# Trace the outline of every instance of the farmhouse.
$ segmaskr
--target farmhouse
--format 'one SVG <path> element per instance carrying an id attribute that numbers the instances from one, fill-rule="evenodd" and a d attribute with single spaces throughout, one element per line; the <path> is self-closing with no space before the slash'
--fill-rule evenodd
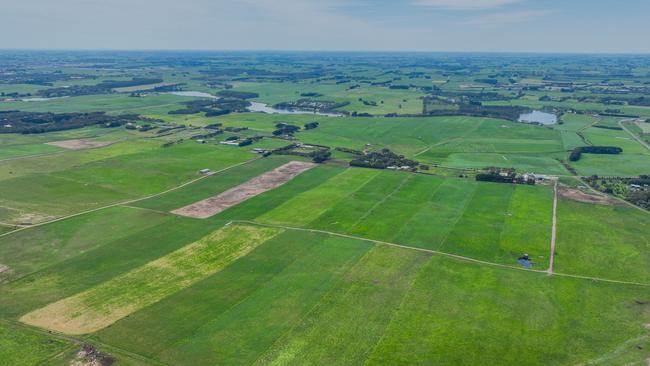
<path id="1" fill-rule="evenodd" d="M 203 175 L 207 175 L 211 173 L 211 170 L 206 168 L 207 169 L 203 169 L 199 170 L 199 174 Z"/>

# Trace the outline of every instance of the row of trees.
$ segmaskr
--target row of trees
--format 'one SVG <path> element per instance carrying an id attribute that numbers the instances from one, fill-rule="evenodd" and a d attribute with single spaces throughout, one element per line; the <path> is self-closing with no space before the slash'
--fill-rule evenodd
<path id="1" fill-rule="evenodd" d="M 582 147 L 578 147 L 573 150 L 570 155 L 569 158 L 570 161 L 579 161 L 583 153 L 596 154 L 610 154 L 614 155 L 622 153 L 623 149 L 619 147 L 607 146 L 584 146 Z"/>
<path id="2" fill-rule="evenodd" d="M 500 183 L 516 184 L 520 184 L 535 185 L 535 179 L 527 177 L 517 174 L 515 170 L 513 169 L 496 168 L 488 168 L 487 172 L 478 174 L 476 176 L 477 181 Z"/>
<path id="3" fill-rule="evenodd" d="M 58 113 L 44 112 L 0 111 L 0 133 L 18 133 L 27 134 L 42 133 L 80 128 L 92 125 L 100 125 L 106 127 L 118 127 L 141 119 L 139 115 L 122 115 L 118 116 L 108 115 L 103 112 L 79 113 Z"/>

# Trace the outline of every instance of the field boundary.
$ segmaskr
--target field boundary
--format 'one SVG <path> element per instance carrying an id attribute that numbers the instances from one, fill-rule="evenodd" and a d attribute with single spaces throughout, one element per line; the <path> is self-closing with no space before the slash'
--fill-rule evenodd
<path id="1" fill-rule="evenodd" d="M 263 223 L 249 220 L 232 220 L 226 225 L 233 224 L 246 224 L 258 226 L 313 233 L 317 233 L 351 239 L 364 241 L 404 249 L 418 251 L 435 255 L 442 256 L 472 263 L 507 269 L 533 273 L 547 274 L 554 276 L 589 280 L 597 282 L 602 282 L 618 284 L 641 286 L 642 287 L 650 287 L 650 283 L 635 282 L 580 275 L 554 272 L 551 274 L 547 270 L 535 269 L 530 269 L 492 262 L 482 260 L 441 251 L 415 247 L 407 245 L 394 243 L 351 235 L 322 230 Z"/>
<path id="2" fill-rule="evenodd" d="M 66 351 L 85 344 L 90 344 L 95 345 L 102 349 L 112 350 L 111 356 L 114 356 L 114 353 L 119 353 L 133 359 L 147 362 L 156 365 L 163 366 L 167 366 L 168 364 L 159 361 L 143 355 L 136 353 L 108 344 L 102 342 L 94 338 L 88 339 L 85 337 L 77 337 L 64 334 L 56 331 L 46 330 L 42 328 L 33 326 L 16 321 L 2 318 L 0 318 L 0 323 L 3 323 L 9 326 L 19 328 L 33 333 L 42 335 L 71 343 L 70 347 L 66 348 L 66 350 L 50 356 L 46 359 L 37 364 L 40 365 L 45 365 L 50 361 L 65 353 Z"/>
<path id="3" fill-rule="evenodd" d="M 236 186 L 226 190 L 216 195 L 189 204 L 171 211 L 172 214 L 191 218 L 204 219 L 211 217 L 268 191 L 275 189 L 288 183 L 301 174 L 316 167 L 315 163 L 299 161 L 294 160 L 260 174 Z"/>
<path id="4" fill-rule="evenodd" d="M 625 119 L 618 122 L 619 126 L 639 143 L 647 149 L 650 150 L 650 145 L 649 145 L 639 137 L 628 129 L 624 124 L 624 122 L 628 122 L 633 121 L 630 119 Z"/>
<path id="5" fill-rule="evenodd" d="M 28 229 L 42 226 L 76 217 L 114 207 L 127 205 L 149 199 L 161 196 L 168 193 L 175 191 L 210 177 L 237 167 L 245 165 L 261 159 L 263 157 L 257 157 L 219 170 L 202 176 L 176 186 L 164 191 L 150 195 L 134 199 L 114 203 L 104 206 L 57 218 L 52 220 L 32 225 L 21 227 L 17 229 L 0 235 L 0 238 Z"/>
<path id="6" fill-rule="evenodd" d="M 557 218 L 558 196 L 558 180 L 555 180 L 554 187 L 554 193 L 552 215 L 551 240 L 550 245 L 550 249 L 549 266 L 548 271 L 549 275 L 552 275 L 554 270 L 554 259 L 556 246 L 557 228 Z"/>

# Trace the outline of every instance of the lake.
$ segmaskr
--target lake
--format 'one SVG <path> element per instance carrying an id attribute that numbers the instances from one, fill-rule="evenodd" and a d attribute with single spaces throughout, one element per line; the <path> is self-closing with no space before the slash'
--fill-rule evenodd
<path id="1" fill-rule="evenodd" d="M 169 92 L 169 94 L 180 96 L 189 97 L 198 97 L 202 98 L 219 99 L 219 97 L 213 95 L 208 93 L 195 91 L 179 91 L 175 92 Z"/>
<path id="2" fill-rule="evenodd" d="M 543 125 L 552 125 L 558 123 L 558 117 L 554 114 L 544 112 L 535 110 L 530 113 L 521 114 L 518 121 L 524 123 L 535 123 Z"/>
<path id="3" fill-rule="evenodd" d="M 270 114 L 308 114 L 321 116 L 334 117 L 340 117 L 342 114 L 330 113 L 317 112 L 302 110 L 293 110 L 279 109 L 271 107 L 264 103 L 256 102 L 251 102 L 251 106 L 247 108 L 250 112 L 258 112 Z"/>
<path id="4" fill-rule="evenodd" d="M 251 106 L 247 107 L 247 111 L 252 112 L 274 114 L 306 114 L 322 116 L 333 117 L 338 117 L 342 116 L 341 114 L 316 112 L 303 110 L 294 110 L 280 109 L 274 108 L 264 103 L 258 102 L 251 102 Z M 189 97 L 205 98 L 216 99 L 220 98 L 208 93 L 195 91 L 180 91 L 176 92 L 169 92 L 169 94 L 180 96 Z"/>

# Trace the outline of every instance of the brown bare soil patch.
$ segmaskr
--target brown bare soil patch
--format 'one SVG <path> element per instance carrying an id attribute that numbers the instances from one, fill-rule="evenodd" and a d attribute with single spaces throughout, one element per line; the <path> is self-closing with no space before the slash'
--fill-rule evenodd
<path id="1" fill-rule="evenodd" d="M 278 187 L 288 182 L 303 172 L 313 168 L 316 164 L 305 162 L 293 161 L 288 163 L 254 178 L 249 181 L 228 190 L 218 195 L 172 211 L 172 213 L 183 216 L 195 218 L 208 218 L 257 195 Z"/>
<path id="2" fill-rule="evenodd" d="M 616 200 L 610 197 L 597 195 L 588 194 L 576 189 L 565 187 L 560 186 L 558 189 L 558 193 L 560 197 L 580 202 L 596 204 L 611 205 L 619 205 L 620 203 Z"/>
<path id="3" fill-rule="evenodd" d="M 67 149 L 73 150 L 77 150 L 97 148 L 107 146 L 114 143 L 114 141 L 98 141 L 86 139 L 71 139 L 73 140 L 68 140 L 49 142 L 45 144 L 55 146 Z"/>
<path id="4" fill-rule="evenodd" d="M 70 361 L 70 366 L 109 366 L 115 363 L 115 359 L 114 358 L 103 353 L 94 348 L 92 345 L 84 345 L 75 355 L 74 359 Z"/>

